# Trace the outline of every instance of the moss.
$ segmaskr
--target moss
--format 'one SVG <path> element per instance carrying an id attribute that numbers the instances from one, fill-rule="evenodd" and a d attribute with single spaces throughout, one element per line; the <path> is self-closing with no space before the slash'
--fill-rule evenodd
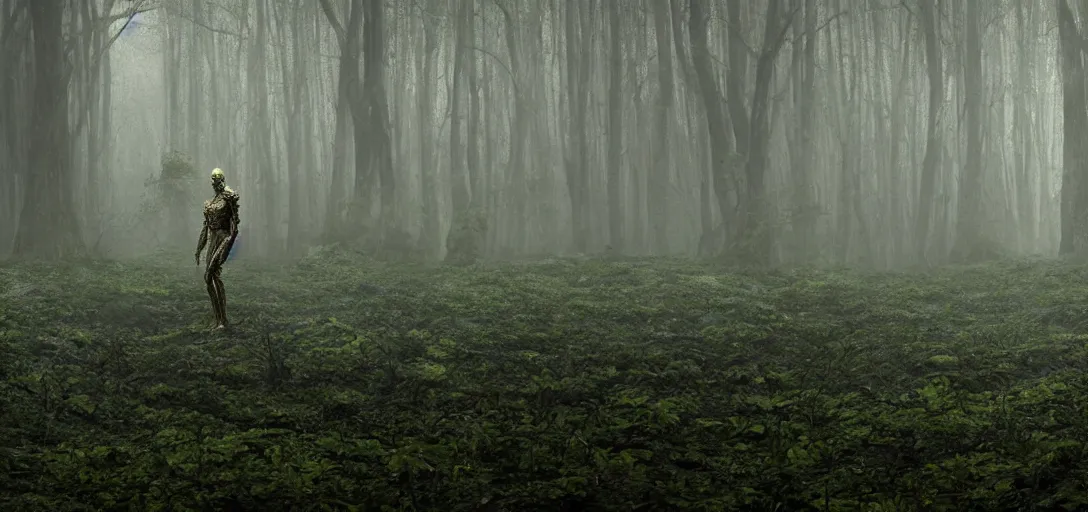
<path id="1" fill-rule="evenodd" d="M 25 264 L 0 266 L 0 480 L 1 510 L 293 510 L 303 506 L 332 510 L 632 510 L 886 510 L 1043 510 L 1083 508 L 1088 501 L 1084 408 L 1088 393 L 1082 267 L 1058 262 L 1012 262 L 943 269 L 923 274 L 803 270 L 742 272 L 680 260 L 610 262 L 586 259 L 427 268 L 366 260 L 356 252 L 330 247 L 288 266 L 232 261 L 225 275 L 235 332 L 220 335 L 199 327 L 211 309 L 185 255 L 89 266 Z"/>

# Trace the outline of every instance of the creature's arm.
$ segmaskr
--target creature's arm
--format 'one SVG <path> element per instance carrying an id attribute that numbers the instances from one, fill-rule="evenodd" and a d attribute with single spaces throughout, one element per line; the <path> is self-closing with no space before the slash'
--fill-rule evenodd
<path id="1" fill-rule="evenodd" d="M 239 205 L 240 197 L 236 192 L 232 191 L 228 197 L 231 209 L 232 217 L 231 219 L 232 235 L 237 233 L 238 227 L 240 223 L 239 210 Z"/>
<path id="2" fill-rule="evenodd" d="M 232 190 L 228 190 L 226 199 L 230 209 L 230 231 L 229 238 L 225 241 L 225 246 L 221 254 L 219 264 L 224 263 L 229 254 L 238 233 L 238 226 L 240 221 L 239 216 L 239 195 Z"/>
<path id="3" fill-rule="evenodd" d="M 208 223 L 206 218 L 203 222 L 202 228 L 199 236 L 197 249 L 196 250 L 196 256 L 199 264 L 199 257 L 201 253 L 205 247 L 207 243 L 208 233 Z"/>

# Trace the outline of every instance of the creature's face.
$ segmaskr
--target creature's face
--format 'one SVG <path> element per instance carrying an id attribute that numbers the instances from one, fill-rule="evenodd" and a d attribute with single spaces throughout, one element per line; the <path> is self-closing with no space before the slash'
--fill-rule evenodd
<path id="1" fill-rule="evenodd" d="M 223 173 L 220 169 L 214 169 L 211 175 L 211 184 L 214 191 L 218 193 L 223 191 L 225 188 L 225 177 Z"/>

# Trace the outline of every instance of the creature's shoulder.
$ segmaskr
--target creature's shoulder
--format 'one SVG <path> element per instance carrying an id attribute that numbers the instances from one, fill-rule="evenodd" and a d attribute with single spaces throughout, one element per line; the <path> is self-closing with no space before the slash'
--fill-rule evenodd
<path id="1" fill-rule="evenodd" d="M 223 196 L 231 203 L 238 203 L 240 196 L 239 194 L 228 186 L 224 190 Z"/>

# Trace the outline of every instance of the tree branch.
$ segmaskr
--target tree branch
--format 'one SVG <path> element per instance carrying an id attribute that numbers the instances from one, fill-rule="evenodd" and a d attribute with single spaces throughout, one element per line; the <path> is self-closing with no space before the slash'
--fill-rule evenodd
<path id="1" fill-rule="evenodd" d="M 333 30 L 337 37 L 339 43 L 342 45 L 346 42 L 346 37 L 343 26 L 339 22 L 331 4 L 330 4 L 329 0 L 319 0 L 321 7 Z"/>
<path id="2" fill-rule="evenodd" d="M 141 12 L 146 12 L 141 10 L 141 8 L 148 0 L 138 0 L 134 6 L 129 11 L 124 24 L 107 42 L 103 47 L 98 50 L 92 62 L 92 66 L 97 66 L 102 57 L 132 22 L 135 16 Z"/>
<path id="3" fill-rule="evenodd" d="M 197 26 L 205 29 L 211 32 L 233 37 L 245 39 L 245 35 L 226 29 L 224 29 L 211 26 L 202 21 L 198 21 L 192 17 L 186 16 L 180 13 L 175 14 L 181 18 L 192 23 Z"/>
<path id="4" fill-rule="evenodd" d="M 795 17 L 796 13 L 800 10 L 801 4 L 798 4 L 789 11 L 785 17 L 784 15 L 785 20 L 778 35 L 774 41 L 770 49 L 762 49 L 768 56 L 772 57 L 776 56 L 786 39 L 786 35 Z"/>
<path id="5" fill-rule="evenodd" d="M 817 27 L 815 28 L 815 32 L 819 32 L 828 26 L 834 21 L 838 18 L 847 14 L 847 10 L 843 10 L 830 17 Z M 796 42 L 795 38 L 790 37 L 790 41 L 792 45 Z M 804 35 L 807 33 L 807 30 L 802 30 L 801 34 Z"/>
<path id="6" fill-rule="evenodd" d="M 146 12 L 146 10 L 140 10 L 147 0 L 138 0 L 133 7 L 128 10 L 127 18 L 124 24 L 106 43 L 103 47 L 97 50 L 90 62 L 82 64 L 94 69 L 98 66 L 102 58 L 112 45 L 120 36 L 124 31 L 129 26 L 136 15 L 141 12 Z M 76 66 L 69 66 L 64 82 L 67 83 L 71 80 L 72 72 Z"/>
<path id="7" fill-rule="evenodd" d="M 441 19 L 445 17 L 445 16 L 438 14 L 433 13 L 427 8 L 420 4 L 418 0 L 411 0 L 414 5 L 421 11 L 422 15 L 430 17 L 436 19 Z"/>
<path id="8" fill-rule="evenodd" d="M 107 28 L 113 23 L 120 20 L 128 18 L 126 25 L 131 22 L 131 18 L 137 14 L 156 10 L 158 6 L 154 6 L 140 9 L 134 12 L 127 11 L 119 14 L 100 17 L 93 20 L 94 25 L 86 28 L 77 33 L 71 34 L 66 41 L 66 52 L 70 52 L 73 44 L 78 44 L 78 39 L 85 36 L 90 32 L 98 30 L 103 26 Z"/>
<path id="9" fill-rule="evenodd" d="M 501 58 L 494 53 L 488 50 L 481 48 L 473 46 L 463 46 L 462 48 L 468 49 L 480 52 L 493 58 L 508 74 L 513 81 L 513 74 L 509 67 L 501 59 Z"/>

